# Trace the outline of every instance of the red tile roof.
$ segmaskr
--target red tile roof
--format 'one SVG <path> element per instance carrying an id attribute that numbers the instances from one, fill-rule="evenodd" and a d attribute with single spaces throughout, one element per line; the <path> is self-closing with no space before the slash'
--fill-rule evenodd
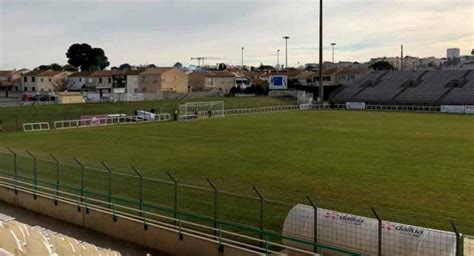
<path id="1" fill-rule="evenodd" d="M 90 76 L 87 77 L 111 77 L 113 75 L 113 71 L 111 70 L 102 70 L 100 71 L 95 71 L 88 75 Z"/>
<path id="2" fill-rule="evenodd" d="M 232 73 L 228 71 L 195 71 L 192 73 L 196 73 L 202 75 L 206 77 L 235 77 L 235 74 Z"/>
<path id="3" fill-rule="evenodd" d="M 28 72 L 23 75 L 26 76 L 36 76 L 42 73 L 48 71 L 52 71 L 50 70 L 34 70 L 29 72 Z"/>
<path id="4" fill-rule="evenodd" d="M 58 71 L 48 70 L 43 72 L 39 74 L 38 75 L 38 76 L 43 77 L 53 77 L 57 75 L 66 72 L 64 71 Z"/>
<path id="5" fill-rule="evenodd" d="M 0 70 L 0 76 L 9 76 L 11 75 L 16 71 L 12 70 Z"/>
<path id="6" fill-rule="evenodd" d="M 161 67 L 157 68 L 154 68 L 148 69 L 140 73 L 140 75 L 160 75 L 165 72 L 170 70 L 175 69 L 172 67 Z"/>
<path id="7" fill-rule="evenodd" d="M 138 75 L 146 70 L 144 69 L 138 69 L 136 70 L 129 70 L 125 72 L 125 75 L 130 75 L 130 76 L 134 75 Z"/>
<path id="8" fill-rule="evenodd" d="M 80 72 L 77 72 L 70 75 L 68 76 L 71 77 L 86 77 L 92 73 L 91 71 L 84 71 Z"/>

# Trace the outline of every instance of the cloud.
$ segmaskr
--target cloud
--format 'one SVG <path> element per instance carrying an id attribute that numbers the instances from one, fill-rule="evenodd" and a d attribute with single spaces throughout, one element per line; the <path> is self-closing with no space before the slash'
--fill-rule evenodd
<path id="1" fill-rule="evenodd" d="M 313 0 L 242 0 L 178 0 L 174 1 L 128 0 L 78 0 L 62 1 L 48 0 L 36 1 L 14 0 L 0 0 L 0 68 L 26 67 L 30 68 L 51 62 L 66 63 L 65 53 L 70 44 L 77 42 L 86 42 L 96 47 L 103 47 L 113 66 L 126 62 L 134 64 L 151 63 L 164 66 L 171 65 L 177 61 L 190 64 L 192 56 L 220 57 L 222 61 L 240 64 L 240 48 L 245 45 L 244 59 L 246 64 L 276 63 L 276 50 L 281 49 L 284 56 L 284 35 L 289 35 L 289 63 L 293 66 L 297 63 L 314 62 L 318 59 L 318 2 Z M 330 56 L 330 42 L 336 42 L 336 60 L 366 61 L 372 57 L 398 55 L 400 45 L 404 44 L 408 55 L 416 56 L 444 56 L 446 47 L 460 47 L 465 54 L 474 46 L 474 3 L 470 0 L 418 0 L 332 0 L 325 2 L 324 44 L 325 60 Z"/>

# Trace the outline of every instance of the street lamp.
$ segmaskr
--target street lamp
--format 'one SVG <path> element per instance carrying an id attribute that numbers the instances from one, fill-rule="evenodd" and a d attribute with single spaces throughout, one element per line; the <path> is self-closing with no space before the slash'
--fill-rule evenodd
<path id="1" fill-rule="evenodd" d="M 289 38 L 291 37 L 287 36 L 284 36 L 283 39 L 285 39 L 285 69 L 288 69 L 288 43 L 287 43 Z"/>
<path id="2" fill-rule="evenodd" d="M 277 70 L 280 70 L 279 57 L 280 49 L 278 49 L 277 52 Z"/>
<path id="3" fill-rule="evenodd" d="M 244 49 L 246 48 L 242 47 L 241 48 L 241 70 L 243 70 L 243 65 L 244 61 L 243 63 Z"/>
<path id="4" fill-rule="evenodd" d="M 331 43 L 332 49 L 332 62 L 334 65 L 334 48 L 336 45 L 336 43 Z"/>

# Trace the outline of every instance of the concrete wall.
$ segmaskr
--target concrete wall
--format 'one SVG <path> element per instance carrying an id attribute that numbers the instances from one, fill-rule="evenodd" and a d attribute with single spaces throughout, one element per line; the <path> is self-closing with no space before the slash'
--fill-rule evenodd
<path id="1" fill-rule="evenodd" d="M 147 230 L 144 229 L 144 223 L 117 216 L 116 222 L 110 213 L 92 209 L 87 213 L 83 207 L 79 212 L 76 204 L 71 204 L 59 201 L 57 205 L 54 204 L 54 200 L 46 197 L 38 196 L 35 200 L 32 194 L 20 191 L 16 195 L 13 189 L 0 186 L 0 200 L 4 202 L 66 222 L 92 230 L 114 238 L 157 250 L 167 254 L 175 255 L 220 256 L 244 256 L 263 255 L 248 250 L 230 245 L 224 245 L 224 249 L 221 253 L 217 241 L 204 239 L 193 235 L 184 233 L 181 240 L 177 230 L 163 227 L 149 225 Z"/>

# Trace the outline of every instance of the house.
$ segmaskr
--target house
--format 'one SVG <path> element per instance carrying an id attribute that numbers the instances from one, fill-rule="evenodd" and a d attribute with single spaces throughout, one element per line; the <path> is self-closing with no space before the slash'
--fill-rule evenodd
<path id="1" fill-rule="evenodd" d="M 38 92 L 52 92 L 65 85 L 65 79 L 70 73 L 65 71 L 41 70 L 33 70 L 22 75 L 21 91 L 28 92 L 32 94 L 36 94 Z"/>
<path id="2" fill-rule="evenodd" d="M 23 74 L 22 79 L 21 86 L 21 90 L 25 92 L 36 92 L 36 90 L 38 87 L 38 82 L 37 75 L 45 71 L 43 70 L 34 70 Z"/>
<path id="3" fill-rule="evenodd" d="M 184 72 L 180 70 L 173 67 L 163 67 L 159 68 L 154 68 L 148 69 L 140 73 L 139 76 L 138 85 L 139 91 L 146 93 L 154 93 L 169 92 L 184 93 L 188 92 L 188 75 Z"/>
<path id="4" fill-rule="evenodd" d="M 112 86 L 114 93 L 125 93 L 126 91 L 126 72 L 121 70 L 113 70 L 112 75 Z"/>
<path id="5" fill-rule="evenodd" d="M 323 80 L 323 86 L 335 86 L 339 85 L 338 81 L 336 79 L 336 74 L 341 71 L 341 69 L 335 68 L 331 68 L 329 69 L 324 69 L 323 72 L 323 77 L 322 82 Z M 313 81 L 315 82 L 314 86 L 319 86 L 319 71 L 314 75 L 313 76 Z"/>
<path id="6" fill-rule="evenodd" d="M 90 73 L 87 77 L 86 83 L 86 87 L 87 91 L 95 92 L 99 92 L 100 97 L 102 97 L 104 93 L 111 93 L 113 86 L 113 71 L 111 70 L 103 70 L 99 71 L 94 71 Z"/>
<path id="7" fill-rule="evenodd" d="M 353 81 L 358 79 L 366 74 L 371 70 L 367 69 L 353 69 L 347 68 L 349 69 L 344 69 L 340 71 L 336 74 L 336 79 L 337 83 L 344 85 L 346 85 Z"/>
<path id="8" fill-rule="evenodd" d="M 316 74 L 316 72 L 308 71 L 304 71 L 298 75 L 294 77 L 295 81 L 296 79 L 300 85 L 305 86 L 315 86 L 315 82 L 313 79 L 313 78 Z"/>
<path id="9" fill-rule="evenodd" d="M 47 70 L 37 75 L 37 86 L 36 91 L 42 92 L 46 92 L 63 91 L 67 89 L 65 80 L 66 78 L 69 74 L 69 72 L 63 71 L 59 71 Z"/>
<path id="10" fill-rule="evenodd" d="M 145 71 L 145 69 L 138 69 L 136 70 L 129 70 L 125 72 L 126 80 L 126 92 L 129 93 L 138 93 L 140 92 L 138 83 L 139 79 L 139 74 Z"/>
<path id="11" fill-rule="evenodd" d="M 83 71 L 81 72 L 77 72 L 72 74 L 67 77 L 67 87 L 69 91 L 78 91 L 85 90 L 86 88 L 86 83 L 88 76 L 93 72 L 89 71 Z"/>
<path id="12" fill-rule="evenodd" d="M 189 83 L 192 91 L 203 91 L 216 89 L 221 91 L 227 94 L 233 86 L 234 88 L 236 84 L 236 75 L 228 71 L 195 71 L 189 75 Z"/>
<path id="13" fill-rule="evenodd" d="M 14 91 L 19 91 L 21 86 L 21 78 L 23 74 L 28 72 L 28 70 L 24 69 L 20 69 L 22 70 L 0 70 L 0 89 L 6 90 L 5 91 L 5 96 L 8 97 L 9 91 L 16 90 Z"/>

